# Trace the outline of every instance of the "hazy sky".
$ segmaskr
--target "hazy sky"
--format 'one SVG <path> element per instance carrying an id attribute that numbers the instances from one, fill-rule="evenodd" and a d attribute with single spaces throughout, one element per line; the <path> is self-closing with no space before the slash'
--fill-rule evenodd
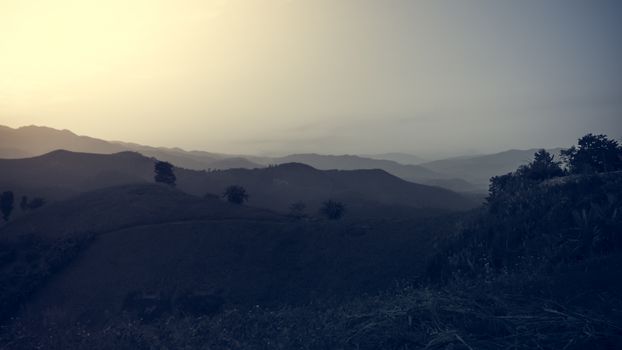
<path id="1" fill-rule="evenodd" d="M 622 1 L 574 0 L 461 1 L 335 0 L 47 0 L 0 0 L 0 123 L 14 127 L 33 124 L 51 126 L 101 138 L 223 152 L 260 153 L 320 152 L 325 153 L 371 153 L 402 151 L 426 155 L 497 151 L 510 148 L 567 146 L 587 131 L 605 133 L 617 138 L 622 135 Z"/>

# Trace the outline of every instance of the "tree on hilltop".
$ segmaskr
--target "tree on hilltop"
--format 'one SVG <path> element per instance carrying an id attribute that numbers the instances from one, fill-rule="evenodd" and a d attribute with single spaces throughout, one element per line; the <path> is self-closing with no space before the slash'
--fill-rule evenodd
<path id="1" fill-rule="evenodd" d="M 567 165 L 569 170 L 572 174 L 608 172 L 622 170 L 622 147 L 617 141 L 609 139 L 605 134 L 594 135 L 590 133 L 584 136 L 578 140 L 578 145 L 560 152 Z"/>
<path id="2" fill-rule="evenodd" d="M 14 195 L 12 191 L 4 191 L 0 196 L 0 210 L 2 213 L 4 221 L 8 221 L 13 210 L 14 199 Z"/>
<path id="3" fill-rule="evenodd" d="M 235 185 L 231 185 L 226 188 L 222 196 L 227 199 L 231 203 L 238 204 L 242 204 L 248 200 L 249 196 L 246 191 L 244 187 Z"/>
<path id="4" fill-rule="evenodd" d="M 173 171 L 173 166 L 171 163 L 163 161 L 156 162 L 154 167 L 155 177 L 155 181 L 158 183 L 163 183 L 168 185 L 174 187 L 176 183 L 176 177 Z"/>

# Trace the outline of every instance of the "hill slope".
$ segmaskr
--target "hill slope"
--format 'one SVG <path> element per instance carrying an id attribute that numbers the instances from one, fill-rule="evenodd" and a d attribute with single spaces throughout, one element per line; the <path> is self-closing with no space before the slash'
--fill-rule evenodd
<path id="1" fill-rule="evenodd" d="M 221 194 L 227 186 L 237 184 L 245 187 L 250 193 L 249 205 L 281 211 L 287 211 L 290 204 L 296 201 L 306 201 L 314 211 L 319 203 L 330 198 L 344 200 L 353 209 L 360 205 L 394 205 L 415 208 L 454 209 L 466 209 L 478 204 L 449 190 L 407 182 L 380 170 L 334 171 L 321 171 L 302 164 L 287 164 L 264 169 L 235 169 L 206 172 L 175 168 L 178 188 L 188 193 L 201 196 L 207 193 Z M 65 151 L 57 151 L 46 155 L 28 159 L 0 160 L 0 188 L 14 190 L 19 195 L 25 193 L 31 196 L 37 195 L 52 199 L 62 199 L 80 193 L 106 187 L 153 181 L 153 160 L 136 153 L 126 152 L 111 155 L 76 153 Z"/>
<path id="2" fill-rule="evenodd" d="M 250 194 L 249 204 L 279 210 L 286 210 L 293 201 L 302 201 L 307 203 L 311 210 L 315 210 L 321 202 L 330 198 L 343 201 L 352 208 L 368 205 L 395 205 L 419 208 L 452 209 L 464 209 L 473 207 L 473 202 L 454 192 L 441 188 L 417 184 L 405 181 L 382 170 L 318 170 L 300 163 L 288 163 L 264 169 L 232 169 L 207 173 L 203 184 L 209 192 L 217 193 L 229 184 L 238 184 L 244 186 Z"/>
<path id="3" fill-rule="evenodd" d="M 381 289 L 399 279 L 422 274 L 426 257 L 430 254 L 435 238 L 450 231 L 454 225 L 452 220 L 413 219 L 396 222 L 370 221 L 356 223 L 291 220 L 270 212 L 241 206 L 234 206 L 212 198 L 200 199 L 164 186 L 154 185 L 131 185 L 98 190 L 46 207 L 0 229 L 0 245 L 13 252 L 10 259 L 2 259 L 0 281 L 14 281 L 0 292 L 3 299 L 27 302 L 29 312 L 39 313 L 61 308 L 66 317 L 90 322 L 120 316 L 123 311 L 142 313 L 145 302 L 175 313 L 183 309 L 183 301 L 190 293 L 215 302 L 233 305 L 247 305 L 281 303 L 305 303 L 317 296 L 343 296 Z M 2 303 L 3 311 L 10 307 Z"/>

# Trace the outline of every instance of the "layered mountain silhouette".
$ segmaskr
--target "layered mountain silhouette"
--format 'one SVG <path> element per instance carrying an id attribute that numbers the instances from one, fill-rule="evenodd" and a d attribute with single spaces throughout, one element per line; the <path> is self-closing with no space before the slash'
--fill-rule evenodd
<path id="1" fill-rule="evenodd" d="M 0 125 L 0 158 L 22 158 L 36 156 L 62 149 L 77 152 L 107 154 L 129 151 L 138 152 L 146 156 L 170 162 L 179 167 L 195 170 L 224 169 L 242 168 L 247 169 L 260 168 L 275 164 L 281 164 L 294 162 L 306 164 L 321 170 L 340 170 L 381 169 L 404 180 L 433 186 L 437 186 L 460 192 L 486 192 L 490 177 L 508 172 L 529 161 L 537 149 L 523 150 L 513 150 L 486 155 L 451 158 L 423 163 L 421 158 L 409 154 L 393 153 L 366 156 L 344 155 L 295 154 L 282 157 L 262 157 L 246 155 L 231 155 L 199 151 L 188 151 L 177 148 L 154 147 L 124 142 L 111 142 L 85 136 L 79 136 L 67 130 L 58 130 L 46 127 L 30 126 L 15 129 Z"/>
<path id="2" fill-rule="evenodd" d="M 198 151 L 187 151 L 177 148 L 152 147 L 131 143 L 106 141 L 86 136 L 79 136 L 68 130 L 59 130 L 47 127 L 29 126 L 14 129 L 0 125 L 0 158 L 19 158 L 42 155 L 57 150 L 65 150 L 77 152 L 107 154 L 129 151 L 139 152 L 144 155 L 173 163 L 181 167 L 199 170 L 214 168 L 261 167 L 261 165 L 253 163 L 241 157 Z"/>
<path id="3" fill-rule="evenodd" d="M 289 163 L 260 169 L 234 169 L 210 171 L 200 171 L 176 168 L 177 187 L 186 193 L 201 196 L 211 193 L 219 196 L 229 185 L 243 185 L 250 194 L 249 205 L 285 212 L 293 202 L 300 201 L 307 202 L 310 210 L 315 210 L 324 200 L 335 199 L 346 201 L 352 209 L 380 204 L 414 208 L 453 210 L 467 209 L 476 205 L 474 201 L 454 192 L 442 188 L 411 183 L 396 177 L 382 170 L 322 171 L 300 163 Z M 62 199 L 93 190 L 114 186 L 153 182 L 153 170 L 154 160 L 135 152 L 123 152 L 109 155 L 71 152 L 67 151 L 55 151 L 42 156 L 23 159 L 0 159 L 0 188 L 12 189 L 18 193 L 41 196 L 51 199 Z"/>
<path id="4" fill-rule="evenodd" d="M 463 179 L 472 184 L 477 188 L 483 189 L 487 187 L 490 179 L 493 176 L 504 174 L 515 170 L 521 165 L 526 164 L 533 159 L 534 154 L 539 149 L 530 149 L 526 150 L 510 150 L 493 154 L 461 157 L 457 157 L 434 161 L 421 163 L 422 166 L 433 171 L 445 174 L 454 174 L 455 177 Z M 562 148 L 548 149 L 550 153 L 557 156 Z"/>

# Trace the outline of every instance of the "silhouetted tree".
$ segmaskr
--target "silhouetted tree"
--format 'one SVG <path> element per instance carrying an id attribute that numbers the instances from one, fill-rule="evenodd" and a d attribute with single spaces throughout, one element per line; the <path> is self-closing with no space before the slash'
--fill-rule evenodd
<path id="1" fill-rule="evenodd" d="M 8 221 L 13 210 L 14 199 L 14 195 L 12 191 L 4 191 L 0 196 L 0 210 L 2 213 L 4 221 Z"/>
<path id="2" fill-rule="evenodd" d="M 578 147 L 574 146 L 561 152 L 562 157 L 565 161 L 571 173 L 575 174 L 586 173 L 596 173 L 622 170 L 622 147 L 617 141 L 608 139 L 606 135 L 594 135 L 590 133 L 584 136 L 578 140 Z"/>
<path id="3" fill-rule="evenodd" d="M 22 198 L 20 202 L 20 207 L 22 211 L 33 210 L 37 209 L 41 207 L 46 203 L 45 199 L 44 199 L 40 197 L 36 197 L 30 200 L 27 196 L 22 196 Z"/>
<path id="4" fill-rule="evenodd" d="M 534 154 L 534 160 L 528 164 L 520 167 L 517 171 L 518 176 L 532 180 L 541 181 L 555 177 L 563 176 L 564 172 L 561 166 L 561 162 L 555 160 L 553 155 L 543 149 L 542 149 Z"/>
<path id="5" fill-rule="evenodd" d="M 21 210 L 24 211 L 28 210 L 28 197 L 26 196 L 22 196 L 21 200 L 20 205 Z"/>
<path id="6" fill-rule="evenodd" d="M 499 208 L 498 204 L 510 202 L 516 197 L 516 193 L 524 193 L 534 186 L 545 180 L 556 177 L 563 176 L 565 173 L 561 167 L 560 162 L 555 160 L 553 155 L 543 149 L 534 154 L 534 160 L 528 164 L 521 166 L 514 172 L 499 176 L 495 176 L 490 179 L 489 194 L 487 198 L 487 202 L 491 211 L 494 212 Z"/>
<path id="7" fill-rule="evenodd" d="M 345 205 L 340 202 L 332 200 L 328 200 L 323 203 L 320 212 L 330 220 L 338 220 L 344 215 L 345 211 Z"/>
<path id="8" fill-rule="evenodd" d="M 40 197 L 36 197 L 34 198 L 28 202 L 28 209 L 30 210 L 34 210 L 39 208 L 46 204 L 46 200 Z"/>
<path id="9" fill-rule="evenodd" d="M 154 172 L 155 170 L 155 181 L 159 183 L 163 183 L 171 186 L 175 186 L 176 181 L 176 177 L 173 171 L 173 165 L 167 162 L 161 161 L 155 162 Z"/>
<path id="10" fill-rule="evenodd" d="M 304 212 L 306 208 L 306 205 L 301 201 L 297 201 L 299 202 L 292 203 L 289 209 L 289 215 L 294 218 L 300 219 L 306 216 Z"/>
<path id="11" fill-rule="evenodd" d="M 249 195 L 247 193 L 244 187 L 235 185 L 230 185 L 232 186 L 227 187 L 224 193 L 223 192 L 223 197 L 227 199 L 231 203 L 237 204 L 241 204 L 248 200 Z"/>

